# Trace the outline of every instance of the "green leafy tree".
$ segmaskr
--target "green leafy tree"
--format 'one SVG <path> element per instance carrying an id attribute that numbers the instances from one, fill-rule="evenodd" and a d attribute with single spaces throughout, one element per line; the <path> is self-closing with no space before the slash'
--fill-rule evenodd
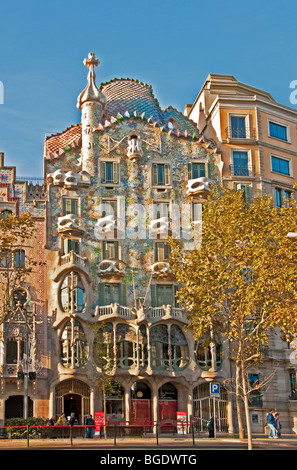
<path id="1" fill-rule="evenodd" d="M 240 436 L 244 433 L 242 409 L 240 396 L 243 396 L 247 428 L 249 448 L 252 448 L 248 400 L 249 392 L 246 376 L 248 367 L 263 360 L 263 352 L 271 333 L 279 328 L 286 340 L 290 339 L 297 332 L 297 246 L 287 236 L 288 232 L 297 230 L 297 208 L 294 200 L 287 204 L 280 211 L 273 207 L 269 197 L 260 195 L 255 197 L 251 203 L 246 202 L 243 192 L 220 187 L 214 189 L 208 200 L 203 206 L 202 235 L 201 246 L 194 250 L 184 250 L 180 240 L 171 240 L 171 267 L 177 279 L 183 286 L 179 291 L 180 298 L 189 315 L 190 326 L 196 339 L 208 336 L 212 343 L 229 340 L 231 358 L 235 363 L 237 388 L 236 392 L 238 417 Z"/>

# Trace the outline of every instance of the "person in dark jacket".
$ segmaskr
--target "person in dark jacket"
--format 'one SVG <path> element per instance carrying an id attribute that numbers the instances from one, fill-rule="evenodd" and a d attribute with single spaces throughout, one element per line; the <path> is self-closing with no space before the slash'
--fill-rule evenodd
<path id="1" fill-rule="evenodd" d="M 95 422 L 91 415 L 89 415 L 86 419 L 86 426 L 87 424 L 86 433 L 86 437 L 89 438 L 93 438 L 94 432 L 94 428 Z"/>
<path id="2" fill-rule="evenodd" d="M 270 429 L 268 438 L 277 438 L 277 434 L 275 426 L 275 419 L 273 414 L 273 410 L 271 409 L 270 409 L 267 415 L 267 423 Z"/>
<path id="3" fill-rule="evenodd" d="M 214 421 L 213 417 L 211 417 L 207 424 L 207 426 L 209 433 L 209 438 L 214 438 Z"/>

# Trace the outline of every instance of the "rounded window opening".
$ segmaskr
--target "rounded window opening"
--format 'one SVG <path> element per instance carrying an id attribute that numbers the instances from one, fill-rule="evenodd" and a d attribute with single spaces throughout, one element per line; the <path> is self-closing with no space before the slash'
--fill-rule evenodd
<path id="1" fill-rule="evenodd" d="M 73 313 L 78 312 L 82 312 L 85 306 L 85 290 L 81 278 L 79 274 L 75 272 L 71 272 L 66 275 L 61 286 L 60 295 L 61 306 L 63 311 Z"/>
<path id="2" fill-rule="evenodd" d="M 89 351 L 85 333 L 80 323 L 76 321 L 70 321 L 66 323 L 61 336 L 60 343 L 60 348 L 61 362 L 64 367 L 69 368 L 77 368 L 82 367 L 86 363 L 88 359 Z"/>

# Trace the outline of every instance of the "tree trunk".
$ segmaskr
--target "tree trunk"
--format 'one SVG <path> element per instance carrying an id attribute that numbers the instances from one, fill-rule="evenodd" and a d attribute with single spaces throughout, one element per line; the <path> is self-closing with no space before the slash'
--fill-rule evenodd
<path id="1" fill-rule="evenodd" d="M 252 450 L 252 440 L 251 427 L 249 410 L 248 395 L 247 391 L 246 382 L 244 371 L 244 367 L 243 364 L 241 368 L 242 378 L 242 385 L 244 397 L 245 414 L 246 420 L 247 431 L 248 441 L 248 450 Z"/>
<path id="2" fill-rule="evenodd" d="M 242 402 L 241 395 L 240 390 L 241 392 L 241 366 L 237 361 L 236 363 L 236 398 L 237 414 L 239 433 L 239 437 L 240 439 L 244 439 L 245 435 L 245 430 L 243 416 Z"/>
<path id="3" fill-rule="evenodd" d="M 106 396 L 105 385 L 103 385 L 103 391 L 102 389 L 103 395 L 103 403 L 104 419 L 104 438 L 107 439 L 107 435 L 106 418 Z"/>

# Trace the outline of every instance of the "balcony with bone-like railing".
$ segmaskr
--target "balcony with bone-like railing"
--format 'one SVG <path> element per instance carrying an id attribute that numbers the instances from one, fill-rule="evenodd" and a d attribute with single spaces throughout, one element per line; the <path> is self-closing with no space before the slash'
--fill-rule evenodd
<path id="1" fill-rule="evenodd" d="M 213 180 L 210 179 L 206 177 L 201 177 L 197 178 L 188 180 L 187 187 L 187 196 L 203 199 L 207 199 L 211 191 L 211 185 L 213 184 Z"/>
<path id="2" fill-rule="evenodd" d="M 149 323 L 155 323 L 162 320 L 177 320 L 183 323 L 188 323 L 188 317 L 187 313 L 184 309 L 171 306 L 172 305 L 165 305 L 157 307 L 129 307 L 123 306 L 117 303 L 113 303 L 113 304 L 101 306 L 96 306 L 94 316 L 100 321 L 112 318 L 122 318 L 128 320 L 134 320 L 138 323 L 145 320 Z"/>
<path id="3" fill-rule="evenodd" d="M 82 218 L 75 214 L 68 214 L 57 218 L 59 219 L 58 220 L 58 232 L 61 233 L 65 233 L 69 235 L 80 235 L 84 233 L 85 231 Z"/>
<path id="4" fill-rule="evenodd" d="M 90 175 L 85 171 L 77 173 L 72 171 L 65 172 L 59 169 L 54 172 L 49 174 L 47 177 L 48 182 L 56 186 L 62 186 L 67 189 L 75 189 L 81 187 L 86 187 L 90 185 Z"/>
<path id="5" fill-rule="evenodd" d="M 125 264 L 122 260 L 115 258 L 107 258 L 109 259 L 104 259 L 98 262 L 97 267 L 97 272 L 99 276 L 124 276 L 126 273 L 126 262 Z"/>

